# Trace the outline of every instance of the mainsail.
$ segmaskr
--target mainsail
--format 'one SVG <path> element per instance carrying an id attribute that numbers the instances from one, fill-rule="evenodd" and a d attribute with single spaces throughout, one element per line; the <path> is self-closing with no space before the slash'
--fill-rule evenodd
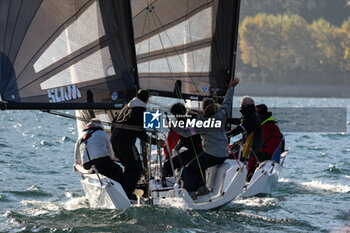
<path id="1" fill-rule="evenodd" d="M 234 74 L 235 54 L 237 41 L 239 13 L 239 7 L 240 1 L 236 0 L 179 0 L 175 1 L 147 0 L 131 0 L 132 16 L 140 87 L 151 90 L 153 95 L 166 96 L 178 98 L 184 98 L 199 99 L 204 96 L 221 96 L 225 94 L 229 81 Z"/>
<path id="2" fill-rule="evenodd" d="M 0 95 L 7 103 L 2 103 L 1 108 L 62 109 L 73 109 L 100 108 L 107 109 L 121 106 L 132 98 L 138 88 L 138 84 L 131 18 L 130 2 L 122 0 L 53 0 L 1 0 L 0 5 L 0 62 L 1 66 L 0 81 Z M 93 104 L 87 104 L 88 94 Z"/>
<path id="3" fill-rule="evenodd" d="M 180 0 L 176 1 L 118 0 L 59 0 L 55 1 L 43 0 L 28 1 L 20 0 L 2 0 L 0 4 L 0 60 L 1 67 L 0 80 L 0 97 L 6 102 L 1 102 L 1 108 L 16 109 L 109 109 L 122 106 L 132 98 L 139 87 L 149 89 L 153 95 L 198 99 L 204 96 L 224 96 L 228 83 L 234 72 L 235 56 L 239 15 L 239 0 Z"/>

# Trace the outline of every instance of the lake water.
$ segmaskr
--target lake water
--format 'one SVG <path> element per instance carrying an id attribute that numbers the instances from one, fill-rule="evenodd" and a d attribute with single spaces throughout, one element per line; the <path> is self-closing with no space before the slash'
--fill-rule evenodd
<path id="1" fill-rule="evenodd" d="M 286 146 L 290 151 L 287 157 L 277 186 L 272 194 L 249 198 L 240 198 L 217 210 L 202 211 L 156 206 L 135 207 L 125 210 L 91 209 L 80 184 L 80 176 L 72 171 L 74 143 L 77 137 L 76 125 L 74 120 L 58 117 L 37 111 L 0 111 L 0 232 L 350 232 L 350 132 L 326 133 L 299 133 L 285 132 Z M 269 106 L 298 107 L 350 107 L 350 100 L 327 99 L 257 98 L 256 104 L 264 102 Z M 235 107 L 240 100 L 235 97 Z"/>

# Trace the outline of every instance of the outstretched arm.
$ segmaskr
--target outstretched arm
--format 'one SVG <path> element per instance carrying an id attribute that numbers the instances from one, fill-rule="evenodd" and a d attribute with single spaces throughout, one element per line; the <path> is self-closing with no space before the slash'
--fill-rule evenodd
<path id="1" fill-rule="evenodd" d="M 241 118 L 228 118 L 227 121 L 227 123 L 235 125 L 237 125 L 241 124 Z"/>
<path id="2" fill-rule="evenodd" d="M 239 78 L 236 77 L 230 81 L 229 85 L 229 89 L 228 89 L 224 100 L 222 104 L 220 109 L 223 110 L 227 113 L 229 112 L 232 106 L 232 102 L 234 91 L 234 87 L 238 85 L 239 81 Z"/>
<path id="3" fill-rule="evenodd" d="M 230 137 L 235 136 L 243 132 L 244 132 L 244 130 L 241 125 L 238 125 L 237 127 L 232 130 L 231 130 L 227 132 L 226 133 L 227 137 Z"/>

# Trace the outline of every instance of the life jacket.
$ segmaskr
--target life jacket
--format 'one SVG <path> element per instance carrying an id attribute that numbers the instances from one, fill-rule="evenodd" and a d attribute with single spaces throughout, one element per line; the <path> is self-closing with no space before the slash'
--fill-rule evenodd
<path id="1" fill-rule="evenodd" d="M 176 145 L 176 144 L 179 140 L 179 134 L 177 134 L 177 133 L 173 131 L 169 131 L 167 138 L 167 140 L 169 147 L 169 151 L 172 151 Z M 164 153 L 167 159 L 169 157 L 167 145 L 165 145 L 164 148 Z"/>
<path id="2" fill-rule="evenodd" d="M 253 139 L 254 133 L 255 132 L 250 133 L 247 137 L 246 141 L 243 146 L 242 153 L 242 158 L 244 158 L 248 156 L 251 152 L 251 148 L 253 143 Z"/>
<path id="3" fill-rule="evenodd" d="M 272 116 L 271 116 L 261 123 L 262 127 L 263 135 L 263 144 L 261 149 L 260 152 L 267 152 L 271 157 L 277 148 L 281 143 L 283 138 L 283 134 L 281 133 L 279 128 L 277 125 L 277 123 Z"/>
<path id="4" fill-rule="evenodd" d="M 99 130 L 103 130 L 103 128 L 99 127 L 94 127 L 88 126 L 87 128 L 83 130 L 83 132 L 87 131 L 80 142 L 80 146 L 83 143 L 85 143 L 85 148 L 88 159 L 89 162 L 92 161 L 92 160 L 89 153 L 87 149 L 87 139 L 90 138 L 93 133 Z M 84 163 L 84 169 L 89 170 L 91 168 L 91 164 L 88 164 Z"/>
<path id="5" fill-rule="evenodd" d="M 100 127 L 89 127 L 85 129 L 84 128 L 83 132 L 86 132 L 81 141 L 81 143 L 85 142 L 86 143 L 88 138 L 90 138 L 93 133 L 99 130 L 104 130 Z"/>

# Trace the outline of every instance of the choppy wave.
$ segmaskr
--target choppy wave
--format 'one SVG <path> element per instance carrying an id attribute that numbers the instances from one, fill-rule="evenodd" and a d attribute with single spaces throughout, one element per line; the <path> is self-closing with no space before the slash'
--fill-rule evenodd
<path id="1" fill-rule="evenodd" d="M 167 206 L 171 206 L 177 208 L 183 209 L 187 209 L 189 208 L 185 201 L 183 200 L 185 199 L 179 198 L 174 198 L 170 199 L 161 199 L 160 201 L 160 205 Z"/>
<path id="2" fill-rule="evenodd" d="M 34 185 L 33 185 L 25 191 L 8 191 L 8 192 L 13 194 L 17 196 L 28 197 L 49 197 L 53 195 L 50 193 L 48 193 L 42 190 L 38 187 Z"/>
<path id="3" fill-rule="evenodd" d="M 312 191 L 334 192 L 335 193 L 346 193 L 350 192 L 350 186 L 346 185 L 338 184 L 331 184 L 316 180 L 305 182 L 298 182 L 292 181 L 288 179 L 283 178 L 279 178 L 279 182 L 288 184 L 294 186 L 295 190 L 297 190 L 297 187 L 301 187 L 307 190 Z"/>
<path id="4" fill-rule="evenodd" d="M 328 169 L 326 170 L 328 173 L 335 174 L 350 174 L 350 163 L 346 163 L 342 162 L 343 163 L 335 164 L 330 164 Z"/>
<path id="5" fill-rule="evenodd" d="M 6 195 L 1 194 L 0 197 L 0 202 L 8 202 L 9 200 Z"/>
<path id="6" fill-rule="evenodd" d="M 8 148 L 9 146 L 5 144 L 1 143 L 0 144 L 0 148 Z"/>
<path id="7" fill-rule="evenodd" d="M 269 222 L 284 223 L 291 223 L 295 222 L 295 219 L 289 218 L 275 218 L 264 216 L 263 216 L 256 214 L 243 212 L 239 212 L 236 214 L 244 216 L 251 219 L 256 219 L 265 221 Z"/>
<path id="8" fill-rule="evenodd" d="M 277 198 L 269 197 L 253 197 L 249 198 L 240 198 L 233 201 L 234 204 L 239 204 L 247 206 L 262 207 L 270 207 L 278 205 L 279 201 Z"/>
<path id="9" fill-rule="evenodd" d="M 308 182 L 302 182 L 301 185 L 304 186 L 309 189 L 320 190 L 324 191 L 328 191 L 338 193 L 346 193 L 350 192 L 350 186 L 339 184 L 330 184 L 315 180 L 314 181 Z"/>
<path id="10" fill-rule="evenodd" d="M 41 201 L 31 200 L 25 200 L 20 203 L 26 208 L 24 208 L 24 212 L 32 216 L 37 216 L 50 213 L 58 213 L 63 210 L 67 210 L 71 211 L 89 207 L 87 200 L 85 197 L 81 197 L 77 198 L 71 198 L 66 201 L 62 202 Z"/>

